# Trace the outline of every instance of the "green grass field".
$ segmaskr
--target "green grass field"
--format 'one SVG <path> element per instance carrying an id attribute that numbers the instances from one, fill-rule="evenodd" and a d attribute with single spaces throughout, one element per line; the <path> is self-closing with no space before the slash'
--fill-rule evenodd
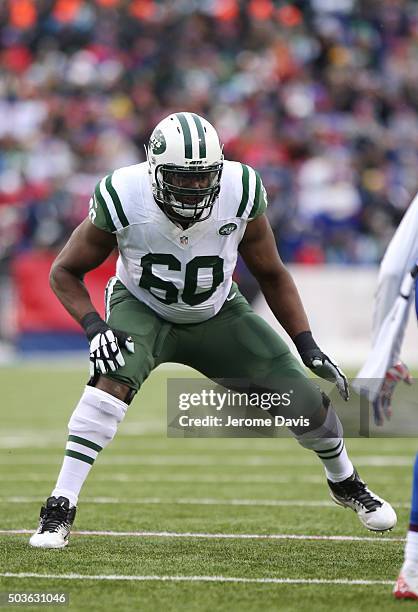
<path id="1" fill-rule="evenodd" d="M 34 550 L 28 546 L 28 534 L 14 531 L 35 529 L 41 503 L 49 495 L 58 471 L 67 435 L 66 424 L 86 380 L 83 371 L 58 365 L 50 367 L 30 365 L 0 369 L 2 420 L 0 439 L 0 592 L 44 591 L 69 593 L 71 610 L 117 610 L 172 611 L 345 610 L 390 610 L 415 604 L 391 600 L 391 585 L 403 560 L 403 539 L 407 525 L 412 461 L 417 448 L 415 439 L 348 440 L 347 446 L 362 476 L 377 493 L 388 498 L 398 510 L 398 527 L 384 536 L 367 532 L 352 512 L 331 504 L 320 462 L 290 439 L 167 439 L 165 408 L 167 371 L 155 371 L 132 404 L 115 440 L 100 456 L 82 492 L 71 544 L 64 550 Z M 348 539 L 330 539 L 325 536 L 348 536 Z M 91 531 L 113 533 L 93 535 Z"/>

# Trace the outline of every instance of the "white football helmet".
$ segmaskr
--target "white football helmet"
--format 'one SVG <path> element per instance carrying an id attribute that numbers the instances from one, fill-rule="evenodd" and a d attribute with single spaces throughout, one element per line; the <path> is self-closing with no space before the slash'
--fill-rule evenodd
<path id="1" fill-rule="evenodd" d="M 193 113 L 187 112 L 179 112 L 168 116 L 156 126 L 150 138 L 147 155 L 154 199 L 167 216 L 174 221 L 203 221 L 210 216 L 214 203 L 219 193 L 223 162 L 222 146 L 215 128 L 205 119 Z"/>

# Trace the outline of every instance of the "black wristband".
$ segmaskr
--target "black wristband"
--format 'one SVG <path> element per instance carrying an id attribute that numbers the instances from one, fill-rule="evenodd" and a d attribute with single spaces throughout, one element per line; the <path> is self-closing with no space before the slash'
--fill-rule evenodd
<path id="1" fill-rule="evenodd" d="M 106 331 L 108 329 L 108 325 L 103 320 L 97 312 L 90 312 L 81 319 L 80 324 L 83 328 L 89 341 L 98 333 Z"/>
<path id="2" fill-rule="evenodd" d="M 305 331 L 298 334 L 293 340 L 294 343 L 299 353 L 301 354 L 304 352 L 315 349 L 319 349 L 319 348 L 312 336 L 312 333 L 309 331 Z"/>

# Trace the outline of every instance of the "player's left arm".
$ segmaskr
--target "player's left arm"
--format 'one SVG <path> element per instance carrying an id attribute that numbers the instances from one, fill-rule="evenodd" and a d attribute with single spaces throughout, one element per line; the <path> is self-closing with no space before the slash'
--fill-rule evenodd
<path id="1" fill-rule="evenodd" d="M 278 253 L 274 236 L 269 221 L 264 213 L 249 222 L 239 247 L 239 251 L 250 271 L 257 280 L 268 304 L 276 318 L 292 339 L 301 356 L 304 364 L 320 377 L 334 381 L 344 399 L 348 399 L 348 385 L 346 377 L 336 364 L 326 355 L 320 349 L 313 338 L 304 308 L 296 286 L 290 274 L 284 265 Z"/>
<path id="2" fill-rule="evenodd" d="M 239 247 L 239 251 L 250 271 L 257 280 L 269 306 L 277 319 L 292 339 L 304 332 L 310 332 L 309 322 L 296 286 L 290 274 L 284 265 L 278 253 L 274 236 L 268 218 L 263 214 L 247 224 L 247 227 Z"/>

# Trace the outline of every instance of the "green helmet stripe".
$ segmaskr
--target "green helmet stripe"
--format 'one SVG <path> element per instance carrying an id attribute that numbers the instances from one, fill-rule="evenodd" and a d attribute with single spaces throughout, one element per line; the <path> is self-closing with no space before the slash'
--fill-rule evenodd
<path id="1" fill-rule="evenodd" d="M 177 113 L 176 116 L 180 123 L 183 132 L 184 142 L 185 158 L 192 159 L 193 155 L 192 150 L 192 141 L 190 129 L 186 118 L 183 113 Z"/>
<path id="2" fill-rule="evenodd" d="M 206 158 L 206 142 L 205 135 L 203 127 L 201 120 L 199 116 L 193 113 L 191 113 L 191 117 L 192 116 L 197 129 L 199 141 L 199 157 L 202 158 Z"/>
<path id="3" fill-rule="evenodd" d="M 108 175 L 105 181 L 105 185 L 112 199 L 118 217 L 120 222 L 123 227 L 126 227 L 130 224 L 123 210 L 121 202 L 117 193 L 112 184 L 112 175 Z"/>
<path id="4" fill-rule="evenodd" d="M 238 211 L 237 212 L 237 217 L 241 217 L 245 210 L 248 202 L 249 196 L 249 169 L 245 164 L 241 164 L 242 168 L 242 196 Z"/>
<path id="5" fill-rule="evenodd" d="M 255 171 L 256 177 L 256 184 L 255 189 L 254 202 L 253 206 L 249 215 L 249 219 L 250 219 L 256 216 L 260 205 L 260 201 L 259 200 L 260 198 L 261 180 L 259 173 Z"/>
<path id="6" fill-rule="evenodd" d="M 102 211 L 103 211 L 106 221 L 107 225 L 112 232 L 118 231 L 114 224 L 105 200 L 100 191 L 100 183 L 98 183 L 95 189 L 94 196 L 98 205 L 100 205 Z"/>

